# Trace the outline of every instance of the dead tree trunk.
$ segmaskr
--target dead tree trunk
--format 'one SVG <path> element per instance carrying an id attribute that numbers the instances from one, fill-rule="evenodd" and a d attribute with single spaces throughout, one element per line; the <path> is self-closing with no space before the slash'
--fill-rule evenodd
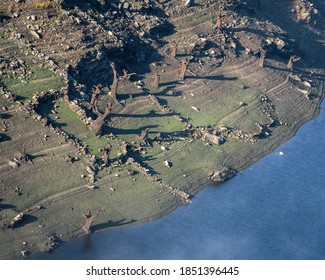
<path id="1" fill-rule="evenodd" d="M 104 167 L 108 166 L 109 164 L 109 157 L 111 150 L 111 145 L 109 142 L 108 145 L 106 149 L 104 149 L 104 153 L 103 157 Z"/>
<path id="2" fill-rule="evenodd" d="M 93 123 L 91 127 L 92 130 L 95 135 L 101 135 L 103 126 L 105 124 L 105 120 L 110 113 L 110 112 L 112 108 L 112 103 L 108 103 L 106 107 L 105 111 L 102 115 L 98 110 L 96 105 L 95 108 L 95 113 L 96 113 L 98 117 L 97 118 Z"/>
<path id="3" fill-rule="evenodd" d="M 173 40 L 172 47 L 172 55 L 171 53 L 172 57 L 172 58 L 176 58 L 178 49 L 178 43 L 177 43 L 174 41 Z"/>
<path id="4" fill-rule="evenodd" d="M 87 235 L 90 234 L 90 229 L 92 224 L 96 219 L 98 216 L 100 212 L 101 211 L 97 211 L 95 215 L 91 215 L 93 214 L 88 210 L 88 212 L 86 213 L 82 213 L 82 216 L 86 219 L 85 222 L 84 226 L 82 228 L 83 230 Z"/>
<path id="5" fill-rule="evenodd" d="M 266 55 L 266 50 L 265 50 L 262 48 L 260 48 L 260 54 L 259 65 L 260 67 L 264 68 L 264 64 Z"/>
<path id="6" fill-rule="evenodd" d="M 186 57 L 186 59 L 182 61 L 181 71 L 179 77 L 181 81 L 182 79 L 182 82 L 185 78 L 185 76 L 189 62 L 189 61 Z"/>
<path id="7" fill-rule="evenodd" d="M 295 55 L 291 55 L 288 62 L 287 67 L 287 68 L 291 70 L 293 69 L 293 65 L 295 61 L 296 62 L 300 60 L 301 58 Z"/>
<path id="8" fill-rule="evenodd" d="M 158 72 L 157 66 L 155 66 L 154 72 L 154 76 L 153 87 L 156 89 L 158 89 L 160 85 L 160 76 Z"/>
<path id="9" fill-rule="evenodd" d="M 90 110 L 94 113 L 95 112 L 94 109 L 96 108 L 99 96 L 101 93 L 102 89 L 101 85 L 98 85 L 97 87 L 96 85 L 93 91 L 89 107 L 88 106 L 89 110 Z"/>
<path id="10" fill-rule="evenodd" d="M 143 130 L 140 135 L 139 137 L 140 139 L 140 144 L 145 145 L 143 146 L 147 146 L 149 145 L 148 136 L 149 130 L 148 128 L 144 130 Z"/>
<path id="11" fill-rule="evenodd" d="M 222 29 L 222 21 L 225 17 L 225 15 L 221 16 L 220 13 L 218 16 L 217 14 L 217 18 L 216 25 L 217 29 L 220 30 Z"/>
<path id="12" fill-rule="evenodd" d="M 19 153 L 20 154 L 19 156 L 19 160 L 24 163 L 31 162 L 30 156 L 28 154 L 26 150 L 25 146 L 22 146 L 22 147 Z"/>
<path id="13" fill-rule="evenodd" d="M 111 66 L 113 73 L 114 77 L 113 75 L 113 82 L 111 88 L 111 95 L 115 101 L 116 99 L 117 101 L 117 97 L 118 83 L 119 81 L 118 76 L 115 65 L 114 61 L 113 63 L 112 61 Z"/>

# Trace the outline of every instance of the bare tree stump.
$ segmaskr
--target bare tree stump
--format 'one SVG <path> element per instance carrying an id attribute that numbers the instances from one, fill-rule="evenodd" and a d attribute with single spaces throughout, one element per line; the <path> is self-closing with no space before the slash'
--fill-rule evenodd
<path id="1" fill-rule="evenodd" d="M 102 91 L 102 86 L 100 85 L 96 85 L 98 86 L 95 86 L 92 92 L 92 95 L 89 107 L 88 107 L 93 113 L 95 112 L 94 109 L 95 109 L 97 105 L 98 99 Z"/>
<path id="2" fill-rule="evenodd" d="M 140 135 L 139 137 L 140 139 L 140 144 L 145 145 L 143 146 L 147 146 L 149 145 L 148 136 L 149 130 L 148 128 L 144 130 L 143 130 Z"/>
<path id="3" fill-rule="evenodd" d="M 108 103 L 106 107 L 105 111 L 102 115 L 99 111 L 98 112 L 97 105 L 94 110 L 98 117 L 97 118 L 93 123 L 91 127 L 91 128 L 93 132 L 96 136 L 101 134 L 102 132 L 103 125 L 105 124 L 105 120 L 108 115 L 109 115 L 112 108 L 112 103 Z"/>
<path id="4" fill-rule="evenodd" d="M 111 88 L 111 95 L 115 101 L 116 99 L 117 101 L 117 97 L 118 83 L 119 82 L 118 75 L 116 69 L 115 63 L 113 62 L 112 61 L 111 66 L 113 73 L 114 77 L 113 75 L 113 82 Z"/>
<path id="5" fill-rule="evenodd" d="M 109 157 L 111 150 L 111 145 L 109 142 L 108 145 L 106 149 L 104 149 L 103 162 L 104 160 L 104 167 L 108 166 L 109 164 Z"/>
<path id="6" fill-rule="evenodd" d="M 266 55 L 266 50 L 265 50 L 262 48 L 260 48 L 260 53 L 259 66 L 263 68 L 264 68 L 265 59 Z"/>
<path id="7" fill-rule="evenodd" d="M 295 55 L 291 55 L 287 64 L 287 68 L 291 70 L 293 69 L 293 67 L 294 63 L 300 60 L 301 59 L 300 57 Z"/>
<path id="8" fill-rule="evenodd" d="M 172 43 L 172 53 L 171 54 L 172 58 L 176 58 L 179 44 L 174 41 Z"/>
<path id="9" fill-rule="evenodd" d="M 90 231 L 92 223 L 95 221 L 98 216 L 100 212 L 101 211 L 97 211 L 95 215 L 92 215 L 92 214 L 88 209 L 87 213 L 82 213 L 82 216 L 86 219 L 85 222 L 84 226 L 82 228 L 83 230 L 87 235 L 90 234 Z"/>
<path id="10" fill-rule="evenodd" d="M 185 76 L 189 62 L 188 58 L 184 58 L 186 59 L 182 61 L 181 71 L 179 77 L 181 81 L 182 79 L 182 82 L 185 78 Z"/>
<path id="11" fill-rule="evenodd" d="M 225 17 L 226 17 L 225 15 L 221 16 L 219 13 L 217 16 L 216 26 L 218 30 L 221 30 L 222 28 L 222 22 Z"/>
<path id="12" fill-rule="evenodd" d="M 155 65 L 154 73 L 154 77 L 153 86 L 155 89 L 158 89 L 160 85 L 160 76 L 158 72 L 157 66 Z"/>

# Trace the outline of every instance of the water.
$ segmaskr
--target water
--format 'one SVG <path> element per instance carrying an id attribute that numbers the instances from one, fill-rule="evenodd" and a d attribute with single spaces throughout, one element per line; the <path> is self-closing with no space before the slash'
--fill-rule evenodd
<path id="1" fill-rule="evenodd" d="M 40 256 L 46 259 L 325 259 L 325 144 L 325 114 L 323 109 L 321 115 L 301 128 L 295 137 L 261 160 L 234 178 L 220 186 L 207 188 L 196 196 L 191 205 L 179 208 L 171 214 L 151 223 L 124 228 L 93 235 L 89 238 L 81 238 L 63 245 L 53 253 Z M 284 152 L 284 156 L 279 155 L 280 150 Z"/>

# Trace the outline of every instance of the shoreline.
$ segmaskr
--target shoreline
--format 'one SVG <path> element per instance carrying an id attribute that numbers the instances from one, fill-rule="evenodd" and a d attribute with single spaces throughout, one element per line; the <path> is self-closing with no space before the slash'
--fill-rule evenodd
<path id="1" fill-rule="evenodd" d="M 315 110 L 314 114 L 311 115 L 311 118 L 305 119 L 301 123 L 297 124 L 292 131 L 291 135 L 287 134 L 288 136 L 283 138 L 283 141 L 274 144 L 273 149 L 261 152 L 260 158 L 255 161 L 246 162 L 240 169 L 239 173 L 243 172 L 252 165 L 258 162 L 259 160 L 272 153 L 280 146 L 288 141 L 294 137 L 295 137 L 299 129 L 304 125 L 311 121 L 315 120 L 319 116 L 321 108 L 319 110 Z M 132 226 L 135 226 L 147 223 L 162 218 L 162 217 L 171 213 L 178 208 L 182 206 L 186 206 L 186 204 L 181 204 L 177 205 L 173 205 L 173 208 L 170 208 L 164 212 L 158 213 L 152 217 L 135 222 Z M 193 198 L 197 194 L 204 189 L 208 187 L 217 187 L 224 182 L 218 182 L 220 183 L 209 181 L 211 182 L 203 186 L 198 186 L 193 192 Z M 105 229 L 90 233 L 93 235 L 94 234 L 111 231 L 112 230 L 117 230 L 124 227 L 128 227 L 129 225 L 119 226 L 113 227 L 109 229 Z M 81 233 L 82 234 L 73 234 L 62 242 L 65 243 L 71 241 L 77 238 L 81 238 L 87 236 Z M 36 252 L 32 255 L 32 259 L 39 259 L 36 257 L 41 255 L 50 253 L 52 252 L 47 252 L 39 253 L 41 252 Z M 323 103 L 325 95 L 323 96 L 320 102 L 320 106 Z M 227 180 L 231 180 L 231 178 Z M 59 247 L 55 248 L 56 249 Z"/>
<path id="2" fill-rule="evenodd" d="M 136 226 L 157 220 L 171 213 L 178 208 L 182 206 L 187 206 L 185 205 L 181 205 L 181 204 L 170 210 L 165 212 L 166 213 L 161 213 L 161 215 L 158 214 L 156 217 L 152 217 L 152 218 L 137 222 L 131 225 L 132 226 Z M 315 116 L 315 117 L 307 120 L 302 124 L 296 127 L 298 127 L 298 128 L 295 132 L 294 136 L 290 137 L 282 142 L 282 143 L 278 145 L 271 151 L 261 157 L 261 159 L 270 154 L 274 152 L 275 148 L 276 149 L 283 144 L 295 137 L 299 129 L 309 122 L 315 120 L 319 117 L 319 114 L 313 116 Z M 123 226 L 112 227 L 112 228 L 91 233 L 91 235 L 95 235 L 99 233 L 107 232 L 111 231 L 118 230 L 125 227 L 130 227 L 127 225 Z M 214 188 L 219 186 L 224 182 L 218 183 L 214 183 L 212 182 L 207 185 L 206 185 L 202 188 L 198 188 L 198 190 L 196 194 L 203 190 L 203 189 L 211 187 Z M 39 253 L 40 252 L 33 254 L 31 258 L 33 260 L 44 259 L 40 257 L 45 255 L 43 254 L 51 254 L 51 252 Z M 63 242 L 63 244 L 71 241 L 77 238 L 78 239 L 85 237 L 87 236 L 83 235 L 79 235 L 71 238 Z M 243 171 L 243 172 L 252 165 L 253 165 L 259 161 L 256 161 L 251 164 L 246 167 Z M 324 97 L 322 101 L 323 103 L 324 99 Z M 231 180 L 232 178 L 228 179 Z M 321 111 L 316 111 L 319 112 Z"/>

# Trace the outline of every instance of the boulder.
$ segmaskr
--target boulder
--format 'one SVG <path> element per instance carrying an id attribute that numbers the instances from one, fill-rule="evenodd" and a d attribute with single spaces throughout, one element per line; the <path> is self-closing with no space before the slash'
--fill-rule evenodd
<path id="1" fill-rule="evenodd" d="M 237 173 L 238 172 L 233 169 L 225 167 L 220 171 L 213 172 L 210 176 L 210 179 L 215 182 L 222 182 L 233 177 L 237 174 Z"/>

